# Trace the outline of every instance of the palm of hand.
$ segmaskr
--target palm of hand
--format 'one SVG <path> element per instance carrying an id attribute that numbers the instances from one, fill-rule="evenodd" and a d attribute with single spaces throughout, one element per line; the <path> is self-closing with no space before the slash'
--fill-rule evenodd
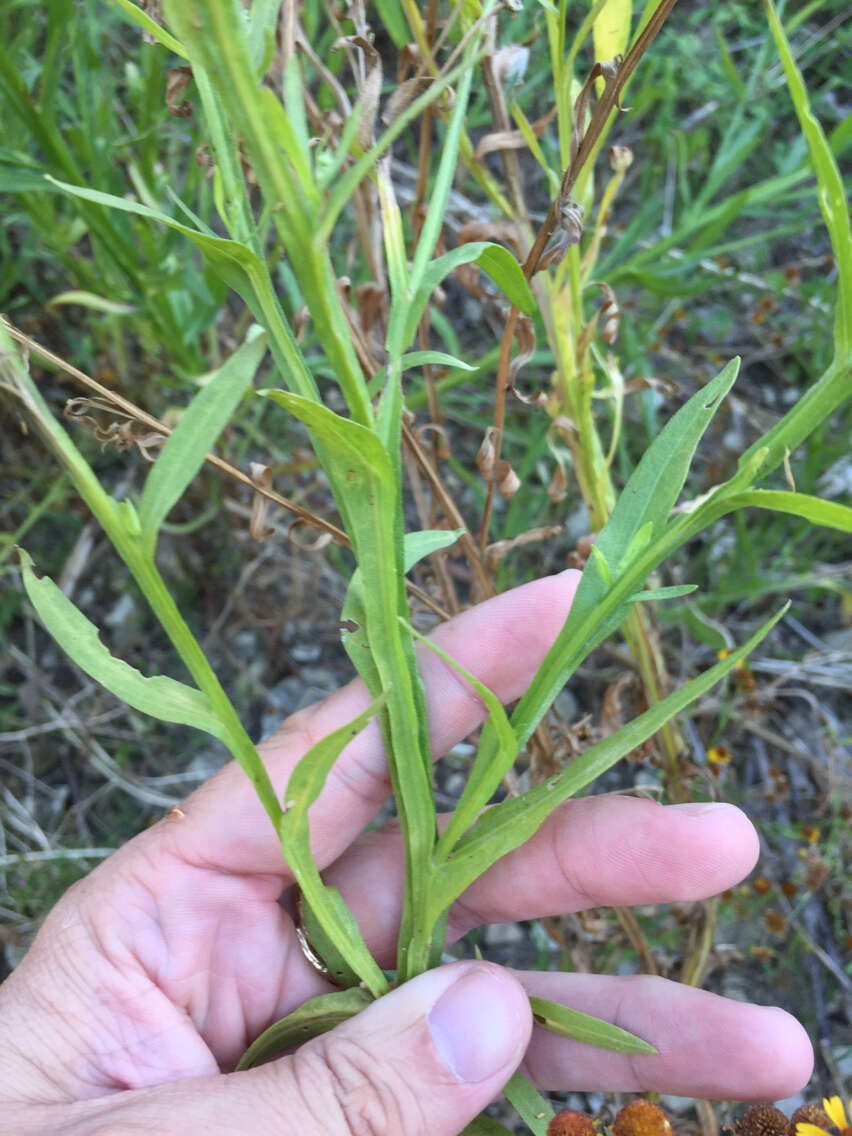
<path id="1" fill-rule="evenodd" d="M 242 771 L 231 765 L 198 790 L 184 806 L 128 844 L 68 893 L 50 915 L 32 951 L 0 990 L 0 1023 L 13 1044 L 0 1052 L 0 1102 L 74 1102 L 196 1077 L 201 1094 L 220 1070 L 231 1070 L 245 1048 L 263 1029 L 308 998 L 330 989 L 303 958 L 285 902 L 291 879 L 274 833 Z M 743 877 L 756 857 L 755 833 L 741 813 L 731 807 L 699 815 L 634 799 L 612 797 L 571 801 L 554 812 L 528 844 L 500 861 L 468 890 L 450 915 L 451 938 L 478 924 L 528 918 L 594 906 L 694 899 L 718 892 Z M 567 1003 L 638 1033 L 658 1047 L 660 1055 L 630 1059 L 535 1031 L 526 1057 L 526 1069 L 543 1088 L 655 1089 L 687 1095 L 770 1099 L 801 1083 L 811 1050 L 799 1026 L 781 1012 L 738 1004 L 657 979 L 532 972 L 516 975 L 529 992 Z M 368 726 L 335 766 L 311 816 L 313 856 L 329 882 L 340 888 L 379 964 L 392 965 L 402 874 L 398 832 L 394 827 L 359 837 L 389 791 L 378 730 Z M 505 701 L 517 697 L 562 621 L 573 587 L 559 577 L 528 585 L 467 613 L 435 637 Z M 262 748 L 273 779 L 282 792 L 292 768 L 316 738 L 353 719 L 366 695 L 357 682 L 293 719 Z M 482 719 L 482 707 L 459 677 L 431 654 L 422 659 L 434 753 L 443 753 Z"/>

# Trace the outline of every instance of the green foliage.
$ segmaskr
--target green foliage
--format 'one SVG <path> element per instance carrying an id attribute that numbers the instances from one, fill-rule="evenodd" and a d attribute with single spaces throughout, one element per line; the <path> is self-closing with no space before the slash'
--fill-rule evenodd
<path id="1" fill-rule="evenodd" d="M 132 330 L 180 383 L 207 372 L 136 496 L 115 499 L 50 412 L 6 329 L 0 325 L 1 374 L 135 578 L 195 685 L 143 674 L 109 653 L 89 619 L 21 552 L 23 587 L 44 625 L 77 665 L 135 709 L 222 739 L 253 781 L 303 895 L 311 940 L 335 976 L 382 996 L 390 987 L 338 891 L 323 884 L 311 854 L 308 814 L 341 751 L 375 714 L 381 728 L 405 849 L 405 884 L 396 980 L 407 980 L 440 961 L 448 908 L 479 875 L 533 835 L 552 811 L 658 732 L 675 758 L 674 717 L 735 670 L 780 620 L 786 606 L 716 664 L 666 695 L 653 658 L 653 602 L 683 599 L 696 585 L 644 586 L 663 562 L 726 515 L 754 507 L 845 534 L 852 530 L 852 509 L 816 494 L 816 471 L 800 490 L 758 487 L 824 424 L 848 393 L 852 344 L 852 237 L 837 160 L 852 134 L 819 126 L 780 18 L 768 0 L 769 25 L 806 144 L 764 167 L 756 158 L 773 111 L 758 93 L 771 55 L 766 37 L 747 71 L 733 58 L 722 12 L 713 16 L 720 58 L 708 71 L 724 113 L 715 132 L 671 133 L 682 79 L 664 37 L 631 79 L 630 101 L 648 120 L 648 159 L 636 175 L 633 212 L 622 232 L 606 232 L 628 164 L 597 189 L 591 171 L 616 118 L 596 121 L 585 168 L 573 169 L 587 117 L 576 110 L 587 43 L 608 60 L 641 40 L 656 6 L 609 0 L 587 5 L 570 44 L 564 3 L 531 6 L 518 15 L 513 42 L 546 42 L 550 61 L 493 79 L 493 43 L 506 23 L 492 4 L 465 6 L 440 48 L 412 3 L 383 0 L 374 6 L 392 44 L 418 43 L 425 71 L 392 113 L 378 114 L 382 71 L 362 43 L 346 41 L 359 60 L 354 91 L 333 48 L 339 32 L 313 2 L 299 10 L 312 53 L 293 52 L 271 83 L 278 5 L 270 0 L 166 0 L 164 28 L 129 0 L 115 0 L 110 17 L 70 20 L 71 2 L 48 6 L 39 32 L 11 15 L 0 27 L 0 104 L 10 132 L 0 151 L 0 189 L 43 240 L 63 275 L 51 298 L 31 272 L 33 295 L 96 323 L 98 345 Z M 262 761 L 155 565 L 158 534 L 226 426 L 270 406 L 270 419 L 306 428 L 356 559 L 343 611 L 345 648 L 373 698 L 363 713 L 304 754 L 279 802 Z M 587 312 L 592 285 L 633 286 L 676 303 L 706 290 L 712 258 L 765 241 L 767 233 L 741 230 L 780 209 L 793 213 L 772 231 L 786 240 L 814 221 L 804 208 L 811 172 L 839 271 L 832 358 L 804 395 L 744 452 L 728 479 L 680 506 L 702 439 L 738 379 L 739 359 L 727 363 L 659 428 L 653 400 L 644 401 L 646 440 L 634 429 L 605 311 Z M 459 463 L 454 467 L 487 503 L 477 543 L 434 461 L 420 464 L 443 507 L 448 528 L 407 533 L 402 448 L 408 410 L 460 397 L 460 384 L 496 371 L 496 410 L 479 386 L 466 387 L 455 416 L 491 432 L 495 471 L 517 450 L 527 484 L 553 455 L 573 473 L 596 536 L 569 616 L 511 717 L 492 691 L 414 626 L 405 577 L 419 560 L 459 550 L 480 597 L 494 588 L 488 541 L 495 526 L 509 539 L 535 527 L 545 494 L 524 488 L 493 521 L 492 502 L 506 471 L 485 474 L 485 488 Z M 649 708 L 529 792 L 487 807 L 557 695 L 592 651 L 622 626 L 645 682 Z M 456 670 L 481 698 L 488 715 L 460 800 L 439 837 L 424 696 L 413 650 L 418 641 Z M 498 213 L 476 236 L 512 233 L 503 243 L 533 249 L 541 200 L 527 204 L 515 147 L 501 151 L 505 190 L 474 148 L 469 131 L 508 133 L 511 114 L 556 197 L 545 268 L 486 238 L 445 246 L 454 187 L 469 186 Z M 475 264 L 510 305 L 501 348 L 470 348 L 435 292 Z M 244 1056 L 245 1069 L 346 1019 L 371 1000 L 356 988 L 311 1001 L 265 1033 Z M 577 1040 L 624 1052 L 650 1052 L 646 1042 L 577 1011 L 531 998 L 540 1025 Z M 154 36 L 126 76 L 94 99 L 90 63 L 113 22 Z M 517 424 L 503 403 L 527 357 L 552 378 L 547 404 L 553 429 Z M 160 104 L 170 53 L 191 68 L 191 123 L 179 130 Z M 243 301 L 235 351 L 210 363 L 202 346 L 220 318 L 235 319 L 224 300 L 229 289 Z M 523 1077 L 515 1075 L 505 1092 L 534 1132 L 545 1132 L 551 1111 Z M 339 281 L 345 252 L 353 283 L 379 289 L 380 313 L 366 332 Z M 675 609 L 713 649 L 731 645 L 699 609 L 713 591 Z M 419 164 L 413 207 L 404 213 L 394 162 L 404 152 Z M 268 346 L 282 390 L 263 390 L 264 405 L 245 398 Z M 644 359 L 648 339 L 625 319 L 624 371 Z M 509 369 L 519 312 L 540 336 L 535 351 L 519 332 L 515 371 Z M 106 105 L 124 97 L 133 141 L 123 138 Z M 671 171 L 670 215 L 661 223 L 660 163 Z M 212 164 L 209 184 L 191 160 L 184 130 Z M 538 123 L 544 85 L 556 115 L 552 138 Z M 0 295 L 14 296 L 28 277 L 5 267 Z M 586 236 L 572 232 L 578 202 L 586 208 Z M 76 255 L 83 238 L 92 257 Z"/>
<path id="2" fill-rule="evenodd" d="M 592 1016 L 542 998 L 530 996 L 530 1004 L 536 1024 L 558 1035 L 612 1051 L 639 1054 L 652 1054 L 658 1052 L 653 1046 L 625 1030 Z"/>

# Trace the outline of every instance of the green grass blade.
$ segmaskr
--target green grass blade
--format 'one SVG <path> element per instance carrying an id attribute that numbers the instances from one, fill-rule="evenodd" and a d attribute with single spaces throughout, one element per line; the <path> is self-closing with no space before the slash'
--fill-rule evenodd
<path id="1" fill-rule="evenodd" d="M 654 1054 L 658 1052 L 655 1047 L 633 1034 L 611 1023 L 560 1004 L 530 995 L 529 1001 L 536 1025 L 561 1036 L 571 1038 L 582 1043 L 617 1052 L 636 1054 Z"/>
<path id="2" fill-rule="evenodd" d="M 228 738 L 226 729 L 214 713 L 205 694 L 166 676 L 144 677 L 139 671 L 112 655 L 100 640 L 98 630 L 53 581 L 46 577 L 36 578 L 32 558 L 21 548 L 19 554 L 25 590 L 46 629 L 59 645 L 82 670 L 128 705 L 159 720 L 192 726 L 226 742 Z"/>
<path id="3" fill-rule="evenodd" d="M 757 646 L 789 608 L 789 602 L 773 616 L 746 642 L 706 672 L 687 683 L 611 736 L 595 744 L 561 773 L 520 797 L 511 798 L 485 811 L 459 842 L 448 860 L 442 865 L 433 893 L 434 900 L 444 911 L 495 861 L 527 841 L 557 806 L 580 791 L 632 750 L 656 733 L 663 724 L 710 689 L 723 678 Z"/>
<path id="4" fill-rule="evenodd" d="M 249 1046 L 236 1066 L 236 1072 L 255 1067 L 273 1059 L 288 1049 L 301 1044 L 333 1029 L 366 1008 L 373 1000 L 365 991 L 356 988 L 322 995 L 308 1000 L 293 1012 L 269 1027 Z"/>
<path id="5" fill-rule="evenodd" d="M 188 58 L 186 51 L 178 40 L 152 19 L 149 15 L 130 0 L 111 0 L 129 21 L 134 23 L 175 54 L 184 59 Z"/>
<path id="6" fill-rule="evenodd" d="M 267 347 L 265 334 L 257 334 L 241 347 L 211 376 L 209 381 L 193 399 L 158 456 L 147 477 L 139 505 L 139 516 L 146 545 L 152 554 L 160 527 L 170 511 L 203 464 L 207 455 L 250 385 Z"/>
<path id="7" fill-rule="evenodd" d="M 382 695 L 347 725 L 332 732 L 318 742 L 300 759 L 289 779 L 284 799 L 284 813 L 280 823 L 281 842 L 285 858 L 295 876 L 304 896 L 321 927 L 370 991 L 377 997 L 389 990 L 387 980 L 368 950 L 356 922 L 337 889 L 325 886 L 311 854 L 308 809 L 318 798 L 334 763 L 343 750 L 385 704 L 387 695 Z"/>
<path id="8" fill-rule="evenodd" d="M 838 299 L 835 320 L 835 358 L 838 363 L 847 365 L 852 357 L 852 227 L 841 176 L 828 142 L 819 122 L 811 111 L 807 90 L 797 67 L 783 28 L 772 0 L 765 0 L 770 26 L 782 63 L 788 87 L 802 131 L 806 139 L 817 180 L 819 203 L 828 229 L 838 268 Z"/>

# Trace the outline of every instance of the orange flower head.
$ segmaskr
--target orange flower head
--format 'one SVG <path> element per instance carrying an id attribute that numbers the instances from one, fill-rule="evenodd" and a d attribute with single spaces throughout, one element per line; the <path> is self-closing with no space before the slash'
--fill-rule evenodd
<path id="1" fill-rule="evenodd" d="M 547 1130 L 547 1136 L 597 1136 L 592 1119 L 581 1112 L 565 1108 L 550 1120 Z"/>
<path id="2" fill-rule="evenodd" d="M 644 1099 L 639 1099 L 630 1103 L 620 1110 L 612 1126 L 613 1136 L 674 1136 L 672 1124 L 664 1111 L 656 1104 Z"/>

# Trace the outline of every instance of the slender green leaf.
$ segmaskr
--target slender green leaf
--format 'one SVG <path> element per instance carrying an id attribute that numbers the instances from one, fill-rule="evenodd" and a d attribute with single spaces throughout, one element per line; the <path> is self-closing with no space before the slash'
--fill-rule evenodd
<path id="1" fill-rule="evenodd" d="M 627 571 L 637 554 L 636 542 L 645 543 L 662 532 L 684 484 L 692 456 L 713 415 L 735 381 L 740 360 L 734 359 L 708 384 L 694 395 L 667 423 L 646 452 L 621 494 L 611 516 L 594 545 L 610 565 L 615 583 L 627 578 Z M 563 628 L 513 715 L 513 723 L 519 731 L 519 741 L 522 745 L 544 711 L 590 648 L 600 642 L 599 632 L 593 631 L 607 591 L 591 559 L 575 596 L 571 611 Z M 629 613 L 628 592 L 619 607 L 622 620 Z"/>
<path id="2" fill-rule="evenodd" d="M 435 804 L 432 789 L 432 763 L 424 696 L 410 635 L 405 635 L 398 621 L 398 614 L 408 614 L 402 561 L 403 547 L 397 483 L 390 458 L 376 433 L 313 402 L 281 391 L 263 392 L 302 420 L 325 447 L 324 467 L 337 488 L 336 495 L 363 576 L 371 585 L 360 592 L 364 610 L 354 617 L 360 628 L 354 635 L 346 635 L 346 648 L 373 696 L 386 693 L 388 706 L 380 719 L 406 852 L 406 888 L 399 942 L 398 969 L 403 980 L 424 969 L 432 929 L 415 917 L 415 905 L 422 909 L 418 896 L 427 894 L 436 828 Z"/>
<path id="3" fill-rule="evenodd" d="M 404 539 L 404 570 L 407 574 L 412 567 L 427 556 L 450 546 L 455 543 L 465 530 L 460 528 L 453 530 L 425 530 L 416 532 L 406 533 Z"/>
<path id="4" fill-rule="evenodd" d="M 616 1052 L 639 1054 L 654 1054 L 658 1052 L 652 1045 L 633 1034 L 611 1023 L 560 1004 L 530 995 L 529 1000 L 535 1024 L 551 1032 L 590 1045 Z"/>
<path id="5" fill-rule="evenodd" d="M 83 290 L 71 290 L 56 294 L 50 299 L 45 307 L 49 309 L 59 306 L 72 304 L 81 306 L 90 310 L 112 315 L 130 315 L 138 310 L 137 306 L 108 299 L 91 292 Z"/>
<path id="6" fill-rule="evenodd" d="M 852 356 L 852 227 L 842 179 L 831 149 L 820 124 L 810 108 L 807 90 L 797 66 L 772 0 L 765 0 L 770 26 L 781 60 L 790 93 L 801 128 L 807 142 L 818 185 L 819 203 L 828 229 L 838 268 L 838 299 L 835 318 L 835 336 L 836 362 L 847 366 Z"/>
<path id="7" fill-rule="evenodd" d="M 691 458 L 717 407 L 736 379 L 738 360 L 734 360 L 676 413 L 649 447 L 624 489 L 607 524 L 595 542 L 566 622 L 510 719 L 520 748 L 570 676 L 591 651 L 618 628 L 632 608 L 631 596 L 640 590 L 648 574 L 670 550 L 660 538 L 684 483 Z M 446 855 L 490 798 L 508 770 L 497 757 L 508 752 L 498 744 L 489 721 L 483 730 L 471 775 L 449 823 L 439 839 L 435 855 L 440 859 Z M 655 563 L 648 558 L 657 546 L 660 551 Z M 656 535 L 657 543 L 647 548 Z"/>
<path id="8" fill-rule="evenodd" d="M 211 375 L 207 383 L 193 399 L 161 451 L 148 475 L 139 505 L 139 517 L 147 547 L 153 552 L 159 530 L 171 509 L 202 466 L 209 451 L 230 418 L 250 384 L 266 349 L 266 335 L 255 334 Z"/>
<path id="9" fill-rule="evenodd" d="M 206 697 L 202 692 L 165 676 L 144 677 L 140 672 L 123 661 L 114 657 L 100 640 L 98 630 L 49 577 L 36 578 L 32 558 L 21 548 L 19 554 L 24 585 L 28 596 L 45 627 L 58 644 L 84 672 L 130 706 L 163 721 L 192 726 L 228 743 L 228 732 L 213 711 Z"/>
<path id="10" fill-rule="evenodd" d="M 547 1136 L 548 1123 L 554 1116 L 554 1110 L 522 1073 L 518 1070 L 504 1087 L 503 1093 L 535 1136 Z"/>
<path id="11" fill-rule="evenodd" d="M 518 748 L 514 733 L 502 704 L 496 695 L 460 663 L 426 636 L 422 634 L 408 624 L 411 634 L 461 675 L 474 689 L 485 705 L 497 739 L 499 755 L 498 760 L 512 762 L 517 755 Z M 475 768 L 469 776 L 474 776 Z"/>
<path id="12" fill-rule="evenodd" d="M 510 1130 L 492 1118 L 485 1115 L 481 1115 L 474 1120 L 463 1129 L 459 1136 L 512 1136 Z"/>
<path id="13" fill-rule="evenodd" d="M 280 836 L 285 857 L 320 926 L 343 954 L 352 968 L 376 997 L 389 991 L 387 979 L 370 954 L 355 920 L 337 889 L 324 885 L 311 853 L 308 809 L 319 797 L 332 766 L 343 750 L 385 704 L 386 696 L 382 695 L 350 723 L 332 732 L 315 744 L 300 760 L 290 776 L 285 794 Z"/>
<path id="14" fill-rule="evenodd" d="M 627 754 L 656 733 L 663 724 L 710 689 L 748 655 L 788 610 L 788 602 L 746 642 L 706 672 L 687 683 L 611 736 L 598 742 L 556 776 L 520 797 L 510 798 L 485 811 L 459 842 L 440 870 L 432 896 L 436 909 L 445 910 L 480 876 L 497 860 L 527 841 L 557 805 L 575 795 Z"/>
<path id="15" fill-rule="evenodd" d="M 450 367 L 459 370 L 470 372 L 477 371 L 478 367 L 467 363 L 451 354 L 435 350 L 426 350 L 409 352 L 402 356 L 400 360 L 400 370 L 405 370 L 428 364 Z"/>
<path id="16" fill-rule="evenodd" d="M 374 1000 L 360 987 L 323 995 L 310 999 L 293 1012 L 269 1027 L 249 1046 L 236 1066 L 237 1071 L 253 1068 L 275 1058 L 289 1048 L 302 1044 L 333 1029 L 365 1009 Z"/>
<path id="17" fill-rule="evenodd" d="M 467 242 L 431 261 L 424 270 L 421 283 L 411 304 L 405 328 L 405 343 L 411 342 L 426 304 L 434 291 L 449 273 L 459 266 L 470 263 L 477 263 L 484 272 L 490 276 L 511 302 L 527 315 L 534 314 L 536 304 L 528 282 L 518 261 L 507 249 L 492 242 Z"/>
<path id="18" fill-rule="evenodd" d="M 629 598 L 630 602 L 644 602 L 671 599 L 681 597 L 692 593 L 697 590 L 698 585 L 677 585 L 645 590 L 636 593 Z"/>
<path id="19" fill-rule="evenodd" d="M 738 509 L 748 507 L 757 507 L 802 517 L 813 524 L 848 533 L 852 532 L 852 508 L 839 503 L 796 492 L 753 489 L 721 498 L 719 504 L 724 506 L 725 513 Z"/>
<path id="20" fill-rule="evenodd" d="M 130 0 L 112 0 L 129 21 L 134 23 L 175 54 L 184 59 L 188 58 L 186 51 L 178 41 L 160 25 L 153 20 L 149 15 Z"/>
<path id="21" fill-rule="evenodd" d="M 374 0 L 375 6 L 381 19 L 381 24 L 393 41 L 397 49 L 403 48 L 408 42 L 410 37 L 407 23 L 399 0 Z"/>
<path id="22" fill-rule="evenodd" d="M 304 361 L 282 311 L 265 265 L 250 247 L 239 242 L 199 232 L 162 212 L 148 207 L 140 202 L 61 181 L 45 174 L 45 180 L 71 195 L 111 208 L 138 215 L 158 222 L 187 236 L 198 248 L 223 281 L 242 297 L 260 323 L 270 332 L 270 347 L 274 349 L 282 377 L 303 397 L 318 398 L 316 384 Z"/>

